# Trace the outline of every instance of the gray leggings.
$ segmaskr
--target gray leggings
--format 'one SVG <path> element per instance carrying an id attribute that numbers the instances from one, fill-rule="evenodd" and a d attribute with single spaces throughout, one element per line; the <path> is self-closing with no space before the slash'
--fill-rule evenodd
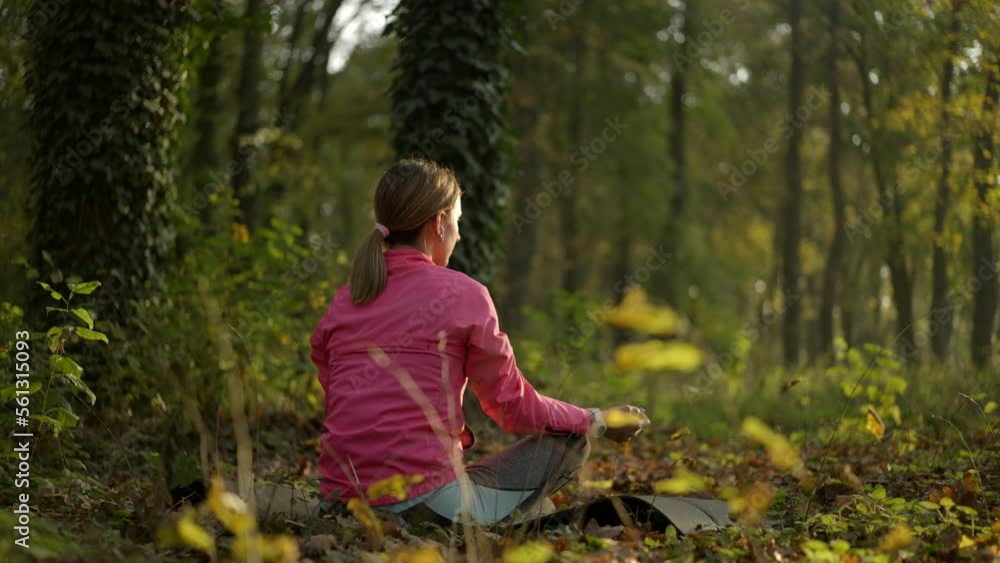
<path id="1" fill-rule="evenodd" d="M 411 522 L 430 521 L 441 525 L 461 520 L 461 513 L 467 514 L 479 524 L 492 524 L 519 512 L 523 515 L 532 515 L 545 508 L 548 496 L 561 488 L 576 475 L 589 455 L 590 445 L 586 436 L 572 434 L 568 436 L 541 435 L 524 438 L 509 448 L 487 456 L 466 467 L 466 474 L 459 479 L 408 501 L 380 507 L 397 513 Z M 463 488 L 468 492 L 463 496 Z"/>

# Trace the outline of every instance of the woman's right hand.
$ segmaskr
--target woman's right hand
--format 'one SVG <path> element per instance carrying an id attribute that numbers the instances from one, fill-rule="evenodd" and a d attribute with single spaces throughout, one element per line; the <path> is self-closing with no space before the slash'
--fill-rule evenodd
<path id="1" fill-rule="evenodd" d="M 616 442 L 626 442 L 635 436 L 644 428 L 648 426 L 650 422 L 643 409 L 630 405 L 622 405 L 602 410 L 607 426 L 604 436 Z"/>

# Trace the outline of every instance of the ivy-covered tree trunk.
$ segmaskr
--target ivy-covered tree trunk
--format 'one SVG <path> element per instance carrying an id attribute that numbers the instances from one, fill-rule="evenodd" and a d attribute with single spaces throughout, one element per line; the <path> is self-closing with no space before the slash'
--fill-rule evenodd
<path id="1" fill-rule="evenodd" d="M 35 135 L 32 156 L 32 211 L 35 219 L 30 237 L 35 261 L 44 277 L 55 273 L 103 282 L 95 306 L 103 317 L 122 321 L 128 314 L 130 301 L 141 297 L 159 277 L 162 260 L 173 240 L 167 217 L 174 197 L 175 129 L 181 117 L 178 95 L 184 79 L 182 63 L 190 15 L 185 2 L 99 1 L 59 3 L 58 11 L 50 15 L 45 26 L 38 26 L 29 43 L 27 85 L 31 98 L 29 130 Z M 34 10 L 52 9 L 39 1 Z"/>
<path id="2" fill-rule="evenodd" d="M 485 283 L 493 279 L 500 256 L 504 220 L 501 216 L 509 196 L 508 176 L 512 150 L 506 120 L 506 96 L 510 80 L 504 54 L 514 45 L 504 9 L 507 3 L 499 0 L 401 0 L 384 32 L 398 37 L 398 53 L 394 65 L 395 76 L 390 91 L 392 99 L 393 146 L 398 158 L 423 157 L 451 167 L 455 171 L 464 193 L 462 239 L 455 249 L 450 265 Z"/>

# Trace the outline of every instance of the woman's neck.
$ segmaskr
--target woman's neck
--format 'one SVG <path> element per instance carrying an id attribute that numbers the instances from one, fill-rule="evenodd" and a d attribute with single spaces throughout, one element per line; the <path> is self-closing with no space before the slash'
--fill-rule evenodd
<path id="1" fill-rule="evenodd" d="M 399 243 L 393 244 L 388 247 L 391 249 L 406 248 L 419 250 L 425 254 L 429 257 L 431 256 L 431 250 L 430 245 L 424 244 L 423 241 L 418 241 L 412 244 L 408 243 Z"/>

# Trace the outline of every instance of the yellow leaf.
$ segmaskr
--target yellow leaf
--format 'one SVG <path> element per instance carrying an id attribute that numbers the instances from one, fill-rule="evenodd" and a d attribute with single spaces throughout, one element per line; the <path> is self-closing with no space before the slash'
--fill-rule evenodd
<path id="1" fill-rule="evenodd" d="M 960 542 L 958 548 L 961 549 L 973 546 L 977 543 L 973 539 L 963 534 Z"/>
<path id="2" fill-rule="evenodd" d="M 637 426 L 645 424 L 648 419 L 640 413 L 636 413 L 613 409 L 605 411 L 605 421 L 608 428 L 619 428 L 633 426 Z"/>
<path id="3" fill-rule="evenodd" d="M 363 500 L 359 498 L 350 498 L 347 504 L 347 508 L 358 521 L 367 528 L 371 530 L 381 530 L 381 523 L 376 516 L 369 505 Z"/>
<path id="4" fill-rule="evenodd" d="M 542 541 L 532 541 L 515 547 L 509 548 L 503 552 L 502 561 L 505 563 L 545 563 L 553 556 L 553 549 L 550 544 Z"/>
<path id="5" fill-rule="evenodd" d="M 985 406 L 983 410 L 985 414 L 990 414 L 997 410 L 998 405 L 996 401 L 989 401 Z"/>
<path id="6" fill-rule="evenodd" d="M 613 479 L 608 479 L 606 480 L 586 480 L 582 482 L 582 486 L 588 489 L 607 490 L 612 488 L 613 484 Z"/>
<path id="7" fill-rule="evenodd" d="M 239 535 L 248 533 L 256 528 L 256 517 L 250 513 L 249 506 L 236 494 L 226 491 L 221 477 L 217 475 L 212 478 L 206 503 L 210 510 L 223 525 L 234 534 Z"/>
<path id="8" fill-rule="evenodd" d="M 402 549 L 394 553 L 392 559 L 393 563 L 444 563 L 445 559 L 437 545 L 427 544 L 417 549 L 407 548 Z"/>
<path id="9" fill-rule="evenodd" d="M 780 469 L 791 470 L 802 465 L 797 449 L 784 437 L 772 430 L 760 420 L 754 417 L 749 417 L 743 421 L 742 430 L 743 434 L 767 447 L 769 457 L 774 465 Z"/>
<path id="10" fill-rule="evenodd" d="M 621 303 L 607 313 L 607 321 L 610 325 L 622 328 L 632 329 L 650 334 L 675 334 L 680 326 L 680 318 L 671 308 L 654 306 L 648 303 L 645 291 L 640 288 L 630 288 L 624 296 Z"/>
<path id="11" fill-rule="evenodd" d="M 232 545 L 232 552 L 240 560 L 247 560 L 252 548 L 262 561 L 277 563 L 292 563 L 299 560 L 298 544 L 292 536 L 284 535 L 264 537 L 256 534 L 237 536 Z"/>
<path id="12" fill-rule="evenodd" d="M 673 477 L 659 481 L 654 484 L 654 492 L 658 494 L 683 494 L 694 491 L 703 491 L 706 487 L 706 482 L 702 477 L 687 470 L 679 465 Z"/>
<path id="13" fill-rule="evenodd" d="M 842 472 L 843 482 L 852 489 L 855 490 L 860 490 L 862 487 L 862 482 L 854 473 L 850 465 L 844 465 Z"/>
<path id="14" fill-rule="evenodd" d="M 783 384 L 782 388 L 782 392 L 786 392 L 796 386 L 802 381 L 802 377 L 796 377 Z"/>
<path id="15" fill-rule="evenodd" d="M 651 340 L 645 342 L 624 344 L 616 350 L 616 365 L 620 371 L 651 370 L 673 370 L 687 372 L 693 371 L 702 364 L 702 351 L 694 345 L 685 342 L 675 341 L 666 342 L 658 340 Z"/>
<path id="16" fill-rule="evenodd" d="M 234 223 L 232 227 L 232 237 L 234 241 L 242 243 L 248 243 L 250 237 L 248 229 L 246 225 L 239 223 Z"/>
<path id="17" fill-rule="evenodd" d="M 193 510 L 186 510 L 177 522 L 177 537 L 186 545 L 210 555 L 214 553 L 215 547 L 214 537 L 206 530 L 195 521 L 196 512 Z"/>
<path id="18" fill-rule="evenodd" d="M 669 440 L 677 440 L 689 434 L 690 432 L 689 427 L 685 426 L 676 431 L 670 436 Z"/>
<path id="19" fill-rule="evenodd" d="M 750 487 L 728 501 L 729 511 L 733 514 L 740 515 L 739 521 L 745 525 L 754 525 L 760 522 L 773 501 L 774 495 L 774 489 L 767 483 L 757 481 Z"/>
<path id="20" fill-rule="evenodd" d="M 879 440 L 883 439 L 886 430 L 885 425 L 881 418 L 872 406 L 867 406 L 866 423 L 866 429 Z"/>
<path id="21" fill-rule="evenodd" d="M 905 548 L 913 543 L 913 532 L 907 524 L 903 523 L 899 523 L 882 539 L 879 546 L 882 551 L 889 552 L 895 552 Z"/>
<path id="22" fill-rule="evenodd" d="M 406 500 L 410 487 L 423 481 L 425 477 L 421 474 L 411 475 L 396 474 L 386 478 L 375 482 L 370 485 L 366 493 L 369 500 L 374 500 L 386 495 L 390 495 L 401 501 Z"/>

